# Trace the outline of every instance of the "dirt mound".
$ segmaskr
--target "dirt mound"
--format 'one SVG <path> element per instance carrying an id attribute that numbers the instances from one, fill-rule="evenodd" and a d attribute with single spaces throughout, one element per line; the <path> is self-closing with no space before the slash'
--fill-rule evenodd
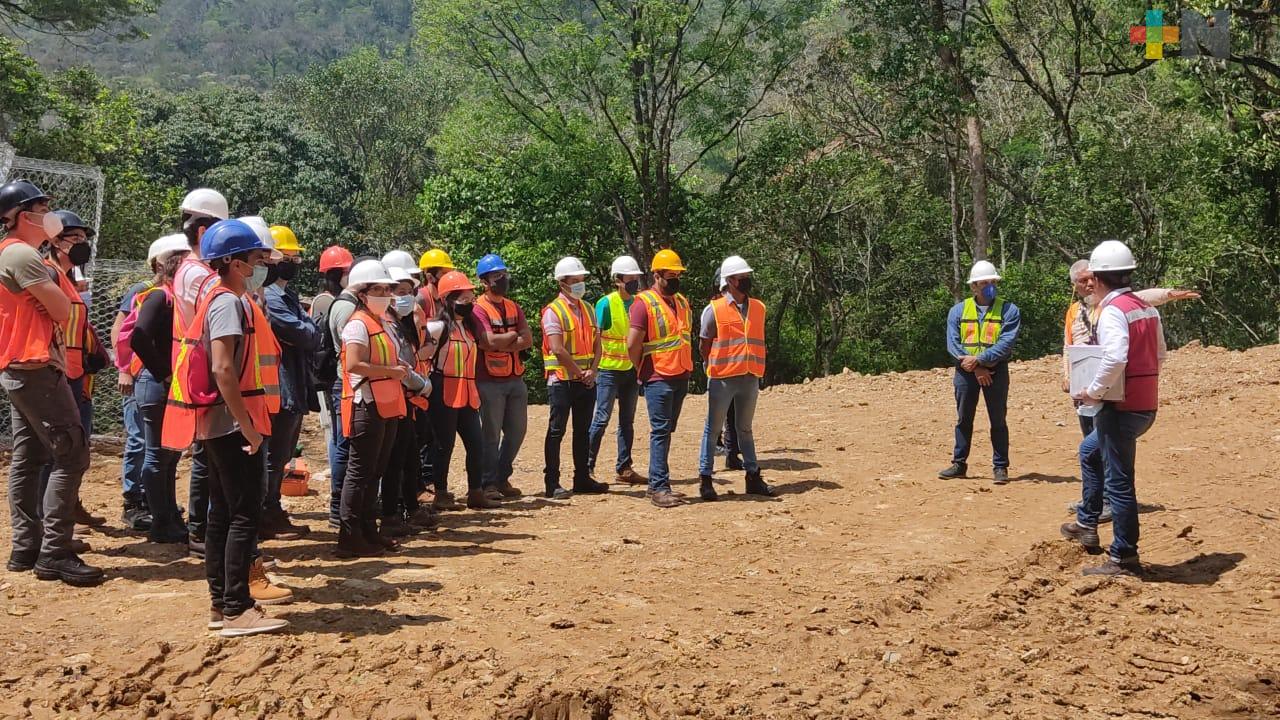
<path id="1" fill-rule="evenodd" d="M 848 373 L 763 392 L 755 428 L 762 469 L 782 495 L 770 501 L 743 495 L 739 473 L 717 473 L 723 501 L 660 511 L 633 488 L 556 504 L 533 495 L 540 487 L 545 409 L 536 407 L 516 480 L 529 496 L 495 511 L 450 513 L 436 536 L 417 536 L 395 557 L 342 562 L 330 555 L 336 537 L 325 523 L 327 483 L 314 479 L 315 494 L 287 502 L 313 532 L 302 541 L 264 544 L 279 560 L 278 580 L 295 589 L 299 602 L 270 610 L 290 620 L 293 634 L 224 641 L 204 630 L 208 601 L 201 564 L 117 529 L 86 536 L 111 579 L 101 588 L 81 590 L 40 582 L 29 574 L 0 574 L 0 717 L 215 718 L 497 718 L 501 719 L 978 717 L 1055 718 L 1276 717 L 1280 712 L 1280 499 L 1280 347 L 1240 352 L 1194 346 L 1175 351 L 1167 362 L 1159 420 L 1140 444 L 1139 475 L 1145 579 L 1100 581 L 1078 573 L 1095 560 L 1057 537 L 1069 501 L 1078 497 L 1078 427 L 1059 385 L 1057 358 L 1016 364 L 1011 371 L 1012 484 L 998 488 L 988 481 L 984 429 L 977 433 L 970 480 L 940 481 L 934 475 L 949 459 L 954 417 L 949 370 L 867 376 Z M 691 397 L 671 455 L 679 486 L 692 493 L 705 403 Z M 119 510 L 119 450 L 97 455 L 83 494 L 90 508 L 115 518 Z M 323 439 L 311 420 L 305 445 L 312 468 L 325 466 Z M 637 458 L 648 456 L 642 407 Z M 611 441 L 599 463 L 611 468 Z"/>

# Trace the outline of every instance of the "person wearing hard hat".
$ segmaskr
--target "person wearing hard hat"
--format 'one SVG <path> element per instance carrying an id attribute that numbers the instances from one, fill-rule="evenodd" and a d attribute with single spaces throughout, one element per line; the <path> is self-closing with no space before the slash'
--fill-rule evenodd
<path id="1" fill-rule="evenodd" d="M 407 405 L 401 382 L 411 371 L 400 359 L 398 333 L 389 327 L 388 311 L 392 302 L 392 289 L 396 284 L 380 260 L 359 261 L 352 269 L 347 288 L 357 299 L 356 309 L 340 334 L 343 344 L 340 366 L 343 375 L 342 416 L 350 446 L 349 462 L 342 492 L 337 556 L 343 558 L 379 556 L 385 551 L 398 549 L 399 542 L 379 532 L 377 499 L 381 480 L 389 462 L 399 429 L 399 420 L 407 415 Z"/>
<path id="2" fill-rule="evenodd" d="M 481 403 L 476 380 L 479 349 L 475 339 L 482 331 L 474 313 L 475 287 L 463 272 L 452 270 L 438 278 L 439 312 L 429 327 L 432 336 L 439 338 L 439 346 L 432 364 L 432 393 L 429 410 L 434 438 L 433 462 L 434 510 L 460 510 L 448 487 L 451 457 L 457 440 L 461 436 L 466 455 L 464 464 L 467 478 L 467 507 L 475 509 L 492 509 L 502 506 L 486 494 L 483 485 L 483 437 L 478 410 Z"/>
<path id="3" fill-rule="evenodd" d="M 636 260 L 623 254 L 613 261 L 610 273 L 616 289 L 596 303 L 596 321 L 600 329 L 602 352 L 596 384 L 595 411 L 589 431 L 588 474 L 594 477 L 596 460 L 616 402 L 618 407 L 617 450 L 615 469 L 617 482 L 629 484 L 647 484 L 648 479 L 636 473 L 633 468 L 632 448 L 634 437 L 634 420 L 639 390 L 635 369 L 627 350 L 627 336 L 630 328 L 629 313 L 644 274 Z"/>
<path id="4" fill-rule="evenodd" d="M 9 464 L 8 498 L 12 521 L 11 552 L 6 566 L 9 572 L 35 571 L 39 578 L 86 586 L 102 583 L 104 572 L 81 561 L 72 544 L 81 479 L 89 464 L 88 444 L 76 401 L 66 375 L 67 353 L 61 327 L 71 317 L 73 301 L 79 298 L 64 273 L 41 258 L 39 248 L 62 232 L 61 220 L 49 210 L 49 196 L 29 181 L 16 180 L 0 185 L 0 219 L 7 233 L 0 245 L 0 384 L 10 400 L 13 452 Z M 41 493 L 41 468 L 50 461 L 54 465 L 45 489 Z"/>
<path id="5" fill-rule="evenodd" d="M 327 248 L 321 253 L 318 266 L 321 277 L 321 292 L 313 297 L 310 309 L 312 319 L 316 321 L 318 326 L 324 326 L 320 319 L 326 315 L 332 303 L 342 292 L 346 285 L 347 275 L 355 262 L 352 253 L 344 247 L 335 245 Z"/>
<path id="6" fill-rule="evenodd" d="M 689 302 L 680 291 L 684 267 L 680 258 L 673 250 L 663 249 L 654 255 L 651 265 L 654 286 L 638 294 L 629 312 L 628 354 L 642 386 L 651 426 L 648 497 L 655 506 L 668 508 L 683 504 L 683 497 L 675 493 L 671 487 L 668 459 L 672 435 L 676 429 L 693 368 L 692 349 L 692 320 Z"/>
<path id="7" fill-rule="evenodd" d="M 418 266 L 422 273 L 423 284 L 419 291 L 419 300 L 428 318 L 435 318 L 440 312 L 439 304 L 438 281 L 445 274 L 456 269 L 448 253 L 438 248 L 432 248 L 423 253 L 419 259 Z"/>
<path id="8" fill-rule="evenodd" d="M 314 398 L 311 358 L 322 346 L 318 327 L 303 308 L 297 291 L 290 286 L 300 268 L 303 250 L 291 228 L 281 225 L 268 227 L 275 251 L 281 255 L 279 261 L 268 267 L 263 295 L 269 324 L 280 346 L 280 410 L 272 415 L 271 435 L 267 447 L 267 484 L 260 533 L 262 539 L 299 539 L 308 533 L 307 526 L 293 524 L 281 502 L 281 485 L 288 464 L 292 461 L 304 420 Z"/>
<path id="9" fill-rule="evenodd" d="M 602 352 L 601 341 L 590 306 L 582 300 L 586 292 L 586 278 L 590 275 L 579 259 L 570 256 L 558 260 L 553 272 L 559 291 L 558 296 L 543 309 L 541 317 L 543 362 L 547 385 L 550 417 L 544 443 L 544 475 L 545 497 L 552 499 L 568 498 L 571 493 L 560 485 L 560 448 L 571 419 L 573 426 L 572 452 L 574 467 L 572 493 L 606 493 L 608 485 L 594 480 L 589 473 L 589 426 L 594 413 L 596 375 Z"/>
<path id="10" fill-rule="evenodd" d="M 481 330 L 476 339 L 484 357 L 477 365 L 477 384 L 481 402 L 479 411 L 485 446 L 483 480 L 484 489 L 495 499 L 518 497 L 523 493 L 511 483 L 514 462 L 525 438 L 528 420 L 528 389 L 523 379 L 524 369 L 522 355 L 532 344 L 532 334 L 523 310 L 507 296 L 511 273 L 499 255 L 490 253 L 478 260 L 476 273 L 486 291 L 475 303 L 475 315 Z"/>
<path id="11" fill-rule="evenodd" d="M 172 373 L 173 281 L 178 268 L 191 250 L 183 234 L 166 235 L 152 243 L 147 254 L 155 271 L 154 284 L 137 292 L 131 300 L 132 325 L 127 332 L 128 353 L 118 351 L 118 361 L 128 354 L 128 365 L 120 374 L 133 377 L 131 397 L 135 400 L 143 425 L 144 456 L 140 466 L 140 478 L 151 518 L 148 539 L 153 543 L 186 545 L 189 535 L 176 501 L 176 472 L 181 453 L 163 448 L 162 441 L 164 415 Z"/>
<path id="12" fill-rule="evenodd" d="M 209 507 L 205 538 L 205 561 L 212 606 L 209 627 L 218 629 L 224 638 L 282 630 L 288 621 L 267 617 L 258 605 L 269 604 L 252 596 L 251 586 L 261 567 L 253 560 L 261 516 L 266 471 L 264 445 L 271 428 L 269 399 L 272 372 L 278 361 L 274 342 L 268 342 L 267 321 L 256 304 L 244 300 L 265 279 L 265 263 L 271 252 L 251 226 L 239 220 L 223 220 L 209 227 L 200 239 L 201 257 L 217 275 L 217 283 L 204 293 L 189 324 L 185 326 L 180 351 L 173 362 L 173 375 L 162 431 L 162 444 L 168 449 L 180 451 L 197 439 L 203 444 L 209 468 Z"/>
<path id="13" fill-rule="evenodd" d="M 1094 275 L 1094 298 L 1100 310 L 1096 327 L 1097 341 L 1104 352 L 1091 382 L 1073 397 L 1094 410 L 1094 430 L 1082 441 L 1079 450 L 1083 491 L 1076 521 L 1061 526 L 1061 534 L 1092 552 L 1101 550 L 1097 528 L 1105 497 L 1112 507 L 1113 540 L 1105 563 L 1084 570 L 1084 575 L 1135 575 L 1141 572 L 1138 549 L 1139 521 L 1135 487 L 1135 465 L 1137 440 L 1153 426 L 1159 402 L 1159 373 L 1167 351 L 1159 312 L 1131 290 L 1132 275 L 1138 264 L 1128 247 L 1120 241 L 1110 240 L 1100 243 L 1090 256 L 1089 271 Z M 1105 400 L 1117 386 L 1123 389 L 1121 400 Z"/>
<path id="14" fill-rule="evenodd" d="M 341 492 L 349 460 L 349 444 L 343 432 L 340 412 L 341 382 L 338 363 L 340 348 L 340 331 L 356 305 L 354 296 L 345 292 L 349 273 L 355 262 L 353 255 L 345 248 L 335 245 L 327 248 L 322 252 L 319 263 L 323 291 L 312 300 L 311 314 L 321 333 L 321 346 L 316 353 L 313 369 L 317 384 L 322 394 L 329 417 L 329 435 L 327 439 L 327 454 L 330 472 L 330 502 L 328 523 L 331 527 L 338 528 Z"/>
<path id="15" fill-rule="evenodd" d="M 985 400 L 991 428 L 990 432 L 993 451 L 993 482 L 1000 486 L 1008 482 L 1009 452 L 1009 434 L 1006 416 L 1009 385 L 1008 365 L 1020 328 L 1020 312 L 1014 304 L 999 297 L 997 285 L 1001 278 L 992 263 L 981 259 L 972 266 L 969 276 L 971 296 L 953 306 L 948 317 L 947 349 L 956 364 L 954 383 L 958 419 L 955 428 L 955 444 L 951 466 L 941 471 L 938 476 L 945 479 L 965 477 L 979 393 Z"/>
<path id="16" fill-rule="evenodd" d="M 700 497 L 711 502 L 718 497 L 713 485 L 715 437 L 723 426 L 730 407 L 734 407 L 737 442 L 746 472 L 746 493 L 771 497 L 776 493 L 762 478 L 756 456 L 752 423 L 766 361 L 765 330 L 766 309 L 761 301 L 751 296 L 753 270 L 743 258 L 735 255 L 724 259 L 719 272 L 719 285 L 723 294 L 708 305 L 701 315 L 701 354 L 705 359 L 708 378 L 708 414 L 703 434 L 700 457 Z"/>
<path id="17" fill-rule="evenodd" d="M 191 251 L 179 267 L 175 276 L 173 290 L 174 322 L 173 333 L 174 343 L 173 354 L 177 353 L 186 328 L 194 317 L 197 305 L 218 279 L 212 269 L 200 256 L 200 241 L 206 231 L 215 223 L 229 218 L 229 207 L 226 199 L 220 192 L 207 188 L 198 188 L 187 194 L 180 204 L 181 231 L 187 238 Z M 189 552 L 193 557 L 204 558 L 204 540 L 209 504 L 208 468 L 202 442 L 196 441 L 191 448 L 191 463 L 188 506 Z"/>

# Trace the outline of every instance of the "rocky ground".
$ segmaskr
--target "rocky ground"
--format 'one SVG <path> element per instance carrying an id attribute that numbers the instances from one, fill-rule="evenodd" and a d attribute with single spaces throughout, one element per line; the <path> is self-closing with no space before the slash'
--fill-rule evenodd
<path id="1" fill-rule="evenodd" d="M 1012 370 L 1013 483 L 991 485 L 982 430 L 971 480 L 941 481 L 934 476 L 949 458 L 953 404 L 949 371 L 867 376 L 848 374 L 764 392 L 756 425 L 764 472 L 783 492 L 776 501 L 743 497 L 738 473 L 718 473 L 723 501 L 659 511 L 633 489 L 557 503 L 527 497 L 496 511 L 449 513 L 439 534 L 414 538 L 395 557 L 343 562 L 331 557 L 335 536 L 324 522 L 328 483 L 288 505 L 313 531 L 304 541 L 264 544 L 280 560 L 276 579 L 295 590 L 299 602 L 270 611 L 291 620 L 290 634 L 224 641 L 204 629 L 208 601 L 202 564 L 115 528 L 86 536 L 111 579 L 98 589 L 76 589 L 6 572 L 0 579 L 0 717 L 535 718 L 542 720 L 699 717 L 824 718 L 1122 718 L 1277 717 L 1280 707 L 1280 346 L 1239 353 L 1190 346 L 1173 354 L 1166 367 L 1163 410 L 1139 449 L 1144 579 L 1101 581 L 1079 575 L 1094 559 L 1057 537 L 1067 503 L 1078 496 L 1077 425 L 1058 382 L 1056 358 L 1017 364 Z M 82 493 L 88 506 L 119 524 L 119 450 L 100 446 Z M 693 494 L 704 403 L 691 397 L 673 452 L 680 485 Z M 545 409 L 536 407 L 516 483 L 530 493 L 539 489 Z M 306 443 L 312 467 L 325 466 L 317 430 Z"/>

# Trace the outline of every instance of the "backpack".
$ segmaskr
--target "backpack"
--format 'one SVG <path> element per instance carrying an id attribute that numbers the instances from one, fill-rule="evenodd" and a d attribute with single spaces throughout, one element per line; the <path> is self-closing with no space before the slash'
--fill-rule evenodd
<path id="1" fill-rule="evenodd" d="M 312 357 L 312 368 L 318 389 L 325 390 L 332 387 L 339 377 L 338 366 L 338 354 L 335 348 L 335 342 L 330 325 L 329 316 L 334 305 L 341 300 L 348 301 L 354 303 L 354 297 L 344 291 L 330 303 L 329 307 L 316 320 L 319 327 L 321 339 L 321 347 Z"/>
<path id="2" fill-rule="evenodd" d="M 172 303 L 172 298 L 167 289 L 154 285 L 137 292 L 134 296 L 131 310 L 122 322 L 114 347 L 115 355 L 115 366 L 121 372 L 129 372 L 134 356 L 130 341 L 132 333 L 137 321 L 139 311 L 145 300 L 153 291 L 160 290 L 165 293 L 167 302 Z"/>

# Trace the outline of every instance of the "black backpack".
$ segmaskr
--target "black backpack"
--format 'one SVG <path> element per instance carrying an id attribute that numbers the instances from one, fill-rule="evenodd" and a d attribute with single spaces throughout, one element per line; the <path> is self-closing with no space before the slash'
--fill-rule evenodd
<path id="1" fill-rule="evenodd" d="M 343 291 L 316 320 L 319 327 L 321 339 L 321 346 L 312 358 L 312 368 L 319 389 L 326 390 L 332 387 L 339 377 L 338 366 L 338 353 L 335 347 L 335 341 L 330 328 L 329 316 L 332 311 L 333 305 L 342 300 L 355 304 L 355 297 Z"/>

